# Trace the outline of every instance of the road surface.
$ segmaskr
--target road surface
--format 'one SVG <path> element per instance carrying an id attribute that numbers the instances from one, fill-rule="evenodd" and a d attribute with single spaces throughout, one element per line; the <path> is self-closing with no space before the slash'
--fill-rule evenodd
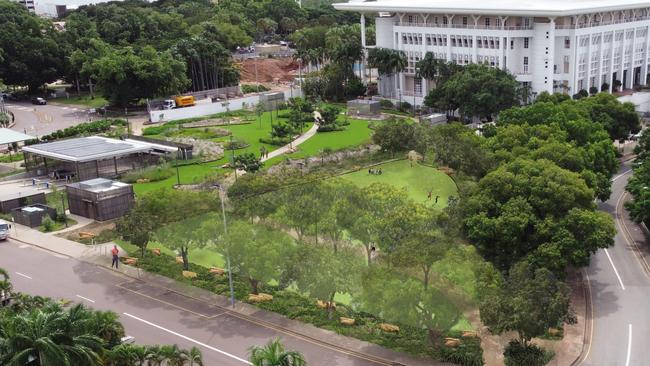
<path id="1" fill-rule="evenodd" d="M 626 184 L 631 174 L 629 161 L 621 168 L 612 185 L 612 194 L 610 200 L 599 205 L 600 209 L 611 214 L 615 220 L 617 231 L 615 239 L 615 246 L 605 250 L 601 250 L 593 256 L 590 266 L 586 270 L 591 292 L 592 305 L 591 342 L 586 345 L 586 353 L 581 365 L 588 366 L 633 366 L 650 365 L 646 352 L 650 342 L 650 307 L 648 306 L 650 298 L 650 279 L 643 269 L 644 262 L 639 256 L 630 234 L 639 230 L 637 226 L 625 218 L 623 204 Z"/>
<path id="2" fill-rule="evenodd" d="M 12 129 L 17 131 L 26 133 L 33 136 L 42 136 L 60 129 L 76 125 L 89 120 L 88 109 L 81 107 L 49 104 L 45 105 L 34 105 L 28 102 L 23 102 L 7 101 L 4 106 L 10 111 L 14 113 L 16 125 Z"/>
<path id="3" fill-rule="evenodd" d="M 304 354 L 309 364 L 314 366 L 337 365 L 351 366 L 390 365 L 386 363 L 365 359 L 357 355 L 350 355 L 319 342 L 297 336 L 240 318 L 210 304 L 195 301 L 158 287 L 152 286 L 103 268 L 10 240 L 0 243 L 0 267 L 7 269 L 16 291 L 56 298 L 64 298 L 84 303 L 96 309 L 115 311 L 119 314 L 127 334 L 135 337 L 138 344 L 177 344 L 183 348 L 198 347 L 202 352 L 205 365 L 239 366 L 248 364 L 247 355 L 249 347 L 265 343 L 272 338 L 281 338 L 288 348 L 298 350 Z"/>

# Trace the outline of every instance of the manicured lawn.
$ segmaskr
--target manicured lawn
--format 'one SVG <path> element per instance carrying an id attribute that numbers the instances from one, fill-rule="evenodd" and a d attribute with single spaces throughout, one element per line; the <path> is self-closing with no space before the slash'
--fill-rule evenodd
<path id="1" fill-rule="evenodd" d="M 91 108 L 96 108 L 103 107 L 109 103 L 102 97 L 96 95 L 92 100 L 89 95 L 84 95 L 78 96 L 74 95 L 70 95 L 70 98 L 65 98 L 65 97 L 53 99 L 50 101 L 62 104 L 75 105 L 85 106 Z"/>
<path id="2" fill-rule="evenodd" d="M 362 145 L 369 142 L 373 131 L 368 126 L 370 121 L 362 120 L 351 120 L 349 124 L 344 131 L 320 132 L 300 145 L 296 153 L 278 157 L 271 159 L 268 163 L 270 166 L 276 164 L 287 157 L 294 159 L 316 156 L 320 154 L 323 149 L 329 148 L 333 151 L 337 151 Z"/>
<path id="3" fill-rule="evenodd" d="M 350 181 L 359 186 L 367 186 L 373 183 L 381 182 L 393 185 L 397 187 L 406 189 L 408 196 L 416 202 L 424 203 L 441 208 L 446 207 L 449 196 L 457 196 L 457 188 L 454 181 L 448 176 L 442 172 L 436 169 L 415 163 L 411 166 L 411 162 L 407 160 L 401 160 L 373 167 L 373 169 L 382 169 L 382 175 L 370 175 L 367 170 L 363 170 L 343 175 L 342 178 Z M 432 198 L 428 200 L 428 192 L 432 192 Z M 439 196 L 438 204 L 435 203 L 436 196 Z"/>

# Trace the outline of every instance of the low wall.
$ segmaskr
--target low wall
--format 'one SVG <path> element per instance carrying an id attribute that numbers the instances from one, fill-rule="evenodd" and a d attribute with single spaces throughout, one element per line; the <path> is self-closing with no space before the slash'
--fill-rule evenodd
<path id="1" fill-rule="evenodd" d="M 252 108 L 259 102 L 260 98 L 258 94 L 254 94 L 240 98 L 237 98 L 205 104 L 198 104 L 192 107 L 179 108 L 168 110 L 157 110 L 149 112 L 150 122 L 155 123 L 172 121 L 182 119 L 193 118 L 231 111 L 241 110 L 245 107 Z M 284 90 L 285 101 L 292 97 L 297 97 L 302 95 L 299 87 L 292 90 Z M 228 103 L 227 107 L 223 103 Z"/>

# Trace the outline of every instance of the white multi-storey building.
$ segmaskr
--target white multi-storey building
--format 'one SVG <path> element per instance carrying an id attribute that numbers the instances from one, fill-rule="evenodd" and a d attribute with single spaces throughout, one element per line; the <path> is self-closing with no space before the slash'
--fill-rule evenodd
<path id="1" fill-rule="evenodd" d="M 412 96 L 418 105 L 431 86 L 427 81 L 415 77 L 415 65 L 428 51 L 437 58 L 461 64 L 484 63 L 507 70 L 516 76 L 517 80 L 531 88 L 533 95 L 544 91 L 574 94 L 592 87 L 600 89 L 604 86 L 610 91 L 615 84 L 621 83 L 623 88 L 630 88 L 635 84 L 647 84 L 649 56 L 650 1 L 633 0 L 380 0 L 372 1 L 352 0 L 348 3 L 333 4 L 337 9 L 361 12 L 361 27 L 365 31 L 365 16 L 374 16 L 376 24 L 376 46 L 404 51 L 408 59 L 407 69 L 394 78 L 382 78 L 379 88 L 384 97 Z M 365 34 L 361 36 L 365 47 Z"/>

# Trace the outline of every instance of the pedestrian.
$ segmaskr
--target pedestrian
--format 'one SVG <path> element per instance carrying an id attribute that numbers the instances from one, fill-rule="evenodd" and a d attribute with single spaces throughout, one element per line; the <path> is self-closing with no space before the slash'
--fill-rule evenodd
<path id="1" fill-rule="evenodd" d="M 116 245 L 115 244 L 112 250 L 111 249 L 112 257 L 112 261 L 111 268 L 115 267 L 117 270 L 119 262 L 119 257 L 118 255 L 119 251 Z"/>
<path id="2" fill-rule="evenodd" d="M 378 175 L 382 175 L 382 169 L 380 168 L 378 172 Z"/>
<path id="3" fill-rule="evenodd" d="M 440 197 L 438 194 L 435 198 L 435 203 L 437 204 Z"/>
<path id="4" fill-rule="evenodd" d="M 431 200 L 432 196 L 432 191 L 428 191 L 427 198 L 429 200 Z"/>
<path id="5" fill-rule="evenodd" d="M 368 174 L 371 175 L 372 174 L 372 170 L 370 167 L 368 170 Z"/>

